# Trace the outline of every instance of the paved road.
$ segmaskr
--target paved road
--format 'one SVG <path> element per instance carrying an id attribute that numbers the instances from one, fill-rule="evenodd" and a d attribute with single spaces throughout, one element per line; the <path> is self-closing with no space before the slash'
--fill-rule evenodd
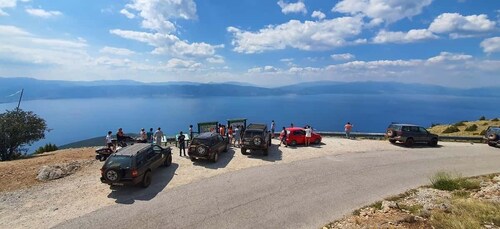
<path id="1" fill-rule="evenodd" d="M 237 228 L 317 228 L 346 214 L 357 208 L 384 198 L 427 183 L 430 176 L 437 171 L 444 170 L 459 172 L 466 176 L 500 172 L 500 149 L 489 147 L 483 144 L 455 144 L 438 148 L 429 148 L 425 147 L 408 149 L 396 146 L 388 151 L 349 153 L 299 161 L 287 164 L 256 167 L 222 175 L 164 191 L 148 201 L 137 201 L 133 204 L 111 206 L 59 225 L 57 228 Z"/>

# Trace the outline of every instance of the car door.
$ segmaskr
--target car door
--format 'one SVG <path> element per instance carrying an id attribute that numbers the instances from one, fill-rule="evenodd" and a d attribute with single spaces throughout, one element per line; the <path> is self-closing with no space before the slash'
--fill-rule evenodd
<path id="1" fill-rule="evenodd" d="M 415 142 L 425 142 L 427 137 L 427 132 L 424 128 L 420 127 L 411 127 L 412 134 L 414 135 Z"/>
<path id="2" fill-rule="evenodd" d="M 295 130 L 293 134 L 294 136 L 293 141 L 294 139 L 297 143 L 298 144 L 304 144 L 305 142 L 305 131 L 303 130 Z"/>
<path id="3" fill-rule="evenodd" d="M 162 160 L 163 155 L 161 152 L 162 148 L 161 147 L 157 145 L 154 145 L 148 149 L 148 154 L 149 162 L 151 163 L 151 167 L 154 168 L 159 167 L 163 161 Z"/>
<path id="4" fill-rule="evenodd" d="M 216 139 L 216 143 L 218 151 L 219 152 L 223 152 L 225 148 L 224 140 L 222 136 L 218 135 Z"/>

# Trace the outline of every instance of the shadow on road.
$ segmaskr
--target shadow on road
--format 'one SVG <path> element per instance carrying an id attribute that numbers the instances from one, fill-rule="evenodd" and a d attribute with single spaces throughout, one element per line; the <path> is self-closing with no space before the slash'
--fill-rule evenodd
<path id="1" fill-rule="evenodd" d="M 247 150 L 247 154 L 249 152 L 248 158 L 253 159 L 261 159 L 261 160 L 273 162 L 282 160 L 282 152 L 277 145 L 272 144 L 269 149 L 267 157 L 263 155 L 264 152 L 260 150 Z M 280 146 L 283 147 L 285 146 Z"/>
<path id="2" fill-rule="evenodd" d="M 309 146 L 302 145 L 298 145 L 292 146 L 288 145 L 288 148 L 295 149 L 306 147 L 318 148 L 322 148 L 322 146 L 326 145 L 325 143 L 321 142 L 318 144 L 311 143 Z M 284 147 L 283 144 L 282 147 Z"/>
<path id="3" fill-rule="evenodd" d="M 422 148 L 441 148 L 444 146 L 437 144 L 439 145 L 433 146 L 429 146 L 428 144 L 424 143 L 414 143 L 413 146 L 409 147 L 407 147 L 403 144 L 405 143 L 389 143 L 391 144 L 398 147 L 406 148 L 410 149 L 415 148 L 419 149 Z"/>
<path id="4" fill-rule="evenodd" d="M 116 203 L 125 204 L 133 204 L 137 200 L 149 201 L 155 197 L 160 192 L 165 188 L 172 179 L 179 165 L 173 162 L 169 167 L 160 167 L 153 171 L 152 178 L 152 184 L 147 188 L 143 188 L 139 186 L 111 186 L 112 192 L 107 197 L 114 199 Z"/>
<path id="5" fill-rule="evenodd" d="M 198 166 L 202 166 L 209 169 L 214 169 L 225 168 L 233 158 L 235 153 L 235 149 L 233 148 L 229 148 L 227 152 L 220 153 L 219 156 L 218 161 L 215 163 L 209 160 L 199 159 L 193 162 L 193 164 Z"/>

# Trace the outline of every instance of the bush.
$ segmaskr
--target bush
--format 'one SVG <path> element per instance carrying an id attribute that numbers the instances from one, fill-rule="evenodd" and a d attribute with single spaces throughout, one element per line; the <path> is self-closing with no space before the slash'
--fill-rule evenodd
<path id="1" fill-rule="evenodd" d="M 486 133 L 486 129 L 485 129 L 481 131 L 480 134 L 481 135 L 485 135 Z"/>
<path id="2" fill-rule="evenodd" d="M 34 153 L 35 154 L 39 154 L 47 152 L 50 152 L 58 150 L 58 147 L 54 144 L 49 143 L 44 146 L 39 147 Z"/>
<path id="3" fill-rule="evenodd" d="M 469 126 L 464 130 L 466 131 L 476 131 L 478 127 L 476 124 L 472 124 L 474 125 Z"/>
<path id="4" fill-rule="evenodd" d="M 457 128 L 459 127 L 457 127 L 453 125 L 454 126 L 449 126 L 441 133 L 451 133 L 458 132 L 461 131 Z"/>
<path id="5" fill-rule="evenodd" d="M 465 122 L 468 122 L 466 121 L 461 121 L 456 123 L 452 126 L 458 127 L 459 126 L 466 126 Z"/>
<path id="6" fill-rule="evenodd" d="M 487 120 L 486 119 L 486 117 L 484 116 L 482 116 L 478 119 L 481 121 Z"/>
<path id="7" fill-rule="evenodd" d="M 431 128 L 435 126 L 441 125 L 438 123 L 431 123 Z"/>
<path id="8" fill-rule="evenodd" d="M 483 201 L 475 199 L 455 199 L 451 201 L 452 207 L 452 211 L 448 213 L 441 211 L 433 212 L 430 222 L 433 228 L 445 228 L 449 229 L 462 228 L 484 228 L 483 225 L 487 224 L 500 225 L 500 205 L 499 203 Z"/>
<path id="9" fill-rule="evenodd" d="M 499 118 L 495 118 L 490 121 L 499 121 Z"/>
<path id="10" fill-rule="evenodd" d="M 480 187 L 480 181 L 475 179 L 473 180 L 469 180 L 461 177 L 460 175 L 454 176 L 446 172 L 440 172 L 436 173 L 431 179 L 430 177 L 431 184 L 433 188 L 441 190 L 452 191 L 460 189 L 470 190 L 479 189 Z"/>

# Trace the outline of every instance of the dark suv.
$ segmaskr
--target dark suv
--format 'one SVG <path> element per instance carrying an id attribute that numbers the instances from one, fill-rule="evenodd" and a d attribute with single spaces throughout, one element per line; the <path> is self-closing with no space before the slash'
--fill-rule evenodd
<path id="1" fill-rule="evenodd" d="M 109 156 L 101 169 L 101 182 L 111 185 L 135 185 L 140 183 L 145 188 L 151 184 L 152 178 L 152 171 L 156 168 L 163 165 L 167 167 L 171 165 L 172 161 L 171 148 L 163 148 L 159 146 L 145 143 L 137 143 L 135 144 L 121 149 Z"/>
<path id="2" fill-rule="evenodd" d="M 243 155 L 247 155 L 247 149 L 256 150 L 263 150 L 264 155 L 268 155 L 269 148 L 271 145 L 271 135 L 267 128 L 267 124 L 249 124 L 245 130 L 243 134 L 242 141 L 241 152 Z"/>
<path id="3" fill-rule="evenodd" d="M 210 132 L 205 132 L 193 138 L 189 146 L 188 151 L 189 156 L 192 161 L 199 158 L 208 159 L 213 162 L 217 162 L 221 152 L 227 152 L 229 147 L 229 142 L 227 138 L 220 135 L 221 134 Z"/>
<path id="4" fill-rule="evenodd" d="M 491 126 L 486 130 L 485 137 L 484 135 L 485 140 L 489 146 L 493 146 L 500 145 L 500 127 L 496 126 Z"/>
<path id="5" fill-rule="evenodd" d="M 387 129 L 385 134 L 391 143 L 402 142 L 405 146 L 410 147 L 415 143 L 426 143 L 431 146 L 437 146 L 438 142 L 438 135 L 432 134 L 423 127 L 415 125 L 409 124 L 390 124 Z"/>

